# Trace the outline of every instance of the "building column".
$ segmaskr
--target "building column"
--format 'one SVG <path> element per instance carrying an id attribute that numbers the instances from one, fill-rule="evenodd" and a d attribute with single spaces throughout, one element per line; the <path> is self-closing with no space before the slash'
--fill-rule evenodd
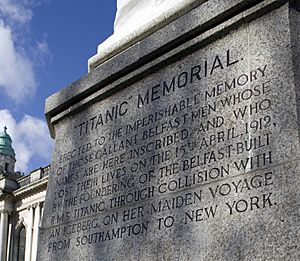
<path id="1" fill-rule="evenodd" d="M 7 252 L 7 256 L 6 261 L 9 261 L 10 259 L 11 252 L 12 248 L 12 238 L 13 234 L 12 236 L 13 222 L 12 224 L 13 220 L 12 213 L 9 213 L 9 214 L 8 218 L 9 216 L 8 231 L 8 237 Z"/>
<path id="2" fill-rule="evenodd" d="M 26 229 L 26 238 L 25 255 L 25 261 L 31 261 L 31 256 L 32 244 L 33 220 L 33 208 L 34 207 L 30 206 L 28 208 L 29 211 L 28 226 Z"/>
<path id="3" fill-rule="evenodd" d="M 3 211 L 1 212 L 0 229 L 0 261 L 6 261 L 7 245 L 8 227 L 8 213 L 7 211 Z"/>
<path id="4" fill-rule="evenodd" d="M 39 232 L 40 214 L 40 203 L 37 203 L 35 206 L 34 224 L 33 236 L 32 251 L 32 261 L 36 261 L 37 255 L 37 250 L 38 242 Z"/>

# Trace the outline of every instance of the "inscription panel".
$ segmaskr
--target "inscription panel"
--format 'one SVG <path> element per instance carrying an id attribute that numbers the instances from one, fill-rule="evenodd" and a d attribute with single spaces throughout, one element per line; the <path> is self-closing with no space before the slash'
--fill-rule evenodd
<path id="1" fill-rule="evenodd" d="M 299 168 L 298 164 L 290 165 L 292 160 L 296 161 L 299 153 L 292 66 L 285 58 L 289 56 L 287 31 L 277 35 L 277 25 L 288 23 L 280 9 L 240 28 L 223 38 L 173 64 L 164 67 L 140 81 L 110 97 L 87 108 L 83 111 L 60 122 L 55 126 L 57 135 L 50 182 L 43 222 L 44 230 L 42 236 L 49 243 L 41 252 L 51 260 L 61 256 L 66 260 L 99 260 L 99 256 L 103 256 L 103 260 L 193 260 L 242 259 L 263 243 L 255 238 L 262 237 L 271 244 L 276 244 L 276 236 L 281 230 L 281 221 L 286 218 L 286 206 L 292 190 L 286 188 L 287 183 L 291 187 L 299 185 L 299 181 L 293 176 Z M 255 258 L 263 258 L 269 255 L 268 246 L 264 245 Z M 284 243 L 277 246 L 283 253 Z M 287 176 L 294 180 L 293 184 L 288 183 Z M 272 231 L 268 234 L 265 229 Z"/>

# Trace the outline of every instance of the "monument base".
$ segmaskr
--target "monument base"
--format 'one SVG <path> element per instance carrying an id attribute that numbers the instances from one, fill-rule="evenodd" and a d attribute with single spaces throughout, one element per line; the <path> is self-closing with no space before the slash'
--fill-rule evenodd
<path id="1" fill-rule="evenodd" d="M 85 77 L 47 99 L 46 115 L 55 145 L 41 230 L 38 260 L 86 260 L 91 261 L 106 260 L 300 260 L 299 241 L 300 174 L 299 139 L 299 68 L 299 11 L 297 1 L 268 0 L 262 1 L 227 1 L 209 0 L 102 64 Z"/>

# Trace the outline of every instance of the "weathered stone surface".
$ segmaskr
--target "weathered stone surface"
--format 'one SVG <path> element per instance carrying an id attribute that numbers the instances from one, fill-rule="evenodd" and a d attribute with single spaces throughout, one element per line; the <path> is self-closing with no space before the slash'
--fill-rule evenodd
<path id="1" fill-rule="evenodd" d="M 299 187 L 300 183 L 299 136 L 299 47 L 297 40 L 299 33 L 299 14 L 293 2 L 268 0 L 252 6 L 242 5 L 229 17 L 224 14 L 213 27 L 208 28 L 157 55 L 152 52 L 151 59 L 135 52 L 135 58 L 129 55 L 137 46 L 124 52 L 107 64 L 124 61 L 126 69 L 115 78 L 111 78 L 109 71 L 100 76 L 97 70 L 49 99 L 46 108 L 48 122 L 52 125 L 55 144 L 47 197 L 41 231 L 41 242 L 39 248 L 39 260 L 257 260 L 299 260 Z M 155 40 L 153 36 L 144 39 L 139 45 L 163 45 L 163 39 Z M 173 23 L 159 31 L 157 35 L 169 34 Z M 71 93 L 76 85 L 82 88 L 83 92 Z M 145 62 L 135 67 L 136 57 Z M 190 13 L 180 18 L 184 22 Z M 202 5 L 191 12 L 198 12 Z M 97 85 L 97 79 L 103 83 Z"/>

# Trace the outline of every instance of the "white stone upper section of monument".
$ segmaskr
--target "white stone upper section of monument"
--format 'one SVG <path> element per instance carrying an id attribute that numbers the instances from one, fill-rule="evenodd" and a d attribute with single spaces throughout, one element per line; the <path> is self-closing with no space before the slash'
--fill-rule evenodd
<path id="1" fill-rule="evenodd" d="M 204 2 L 204 0 L 117 0 L 117 10 L 114 25 L 114 34 L 112 35 L 105 41 L 98 46 L 98 50 L 96 55 L 89 59 L 89 70 L 90 70 L 120 52 L 152 33 L 159 28 L 165 25 L 171 21 L 173 16 L 179 15 L 188 11 L 194 7 Z"/>
<path id="2" fill-rule="evenodd" d="M 167 11 L 180 2 L 180 0 L 121 0 L 117 0 L 117 11 L 115 20 L 114 25 L 114 32 L 120 36 L 126 34 L 128 34 L 143 26 L 152 20 L 156 17 Z"/>

